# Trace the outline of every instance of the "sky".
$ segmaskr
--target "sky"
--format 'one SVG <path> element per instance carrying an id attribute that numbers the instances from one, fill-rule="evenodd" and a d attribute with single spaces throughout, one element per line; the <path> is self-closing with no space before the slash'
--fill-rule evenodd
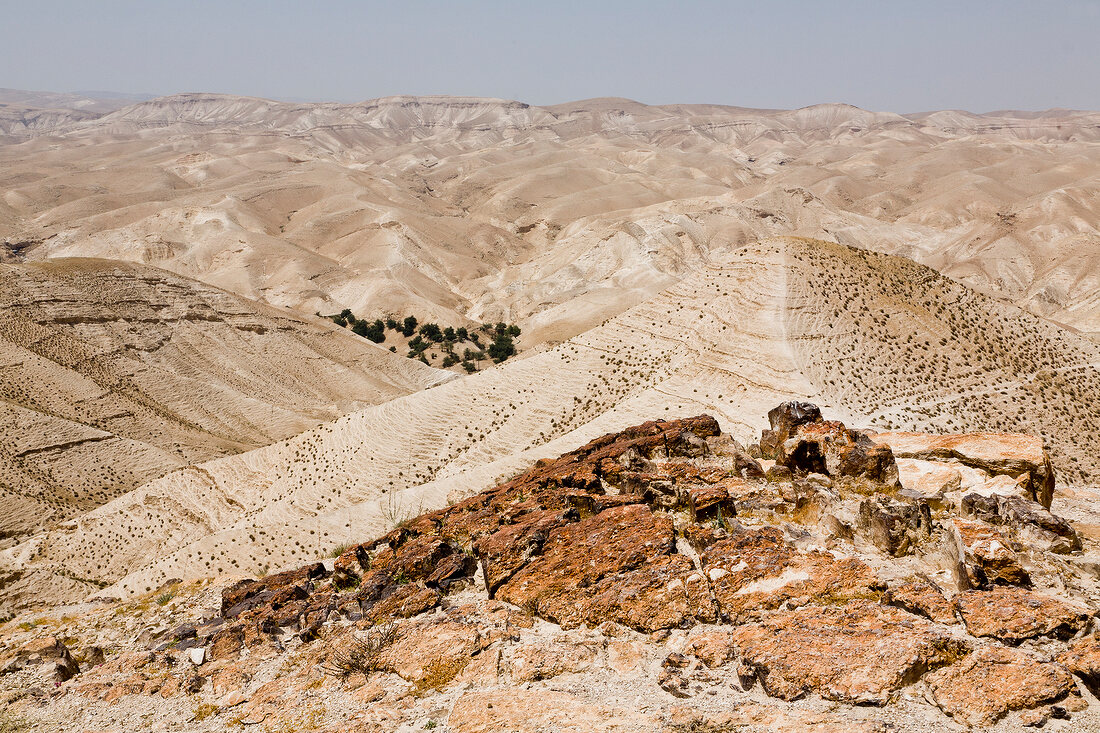
<path id="1" fill-rule="evenodd" d="M 543 105 L 601 96 L 627 97 L 646 103 L 709 103 L 768 108 L 796 108 L 830 101 L 901 113 L 943 109 L 1100 109 L 1100 0 L 928 0 L 853 2 L 770 0 L 711 2 L 639 0 L 422 2 L 415 0 L 366 1 L 204 0 L 0 0 L 0 87 L 46 91 L 106 90 L 127 93 L 217 92 L 302 101 L 355 101 L 396 94 L 444 94 L 499 97 Z"/>

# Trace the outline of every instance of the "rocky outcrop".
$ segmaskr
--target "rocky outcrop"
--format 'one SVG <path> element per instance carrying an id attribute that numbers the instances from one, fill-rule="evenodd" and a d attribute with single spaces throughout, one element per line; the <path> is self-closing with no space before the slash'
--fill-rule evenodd
<path id="1" fill-rule="evenodd" d="M 1007 538 L 996 528 L 981 522 L 954 519 L 947 528 L 948 552 L 954 561 L 955 579 L 960 590 L 989 588 L 995 585 L 1031 585 L 1031 577 L 1020 563 L 1017 552 L 1021 549 L 1018 544 Z"/>
<path id="2" fill-rule="evenodd" d="M 862 431 L 848 429 L 840 422 L 823 420 L 819 408 L 809 403 L 787 402 L 769 412 L 770 430 L 764 432 L 760 444 L 761 454 L 776 461 L 777 465 L 786 467 L 798 475 L 816 473 L 831 476 L 859 476 L 888 485 L 898 484 L 897 467 L 890 449 L 876 444 Z"/>
<path id="3" fill-rule="evenodd" d="M 876 597 L 884 587 L 867 565 L 855 558 L 836 559 L 831 553 L 817 551 L 803 552 L 794 548 L 775 527 L 740 533 L 734 537 L 716 542 L 702 553 L 702 568 L 712 588 L 723 618 L 733 623 L 740 623 L 756 617 L 763 612 L 783 606 L 789 608 L 818 603 L 833 603 L 855 598 Z"/>
<path id="4" fill-rule="evenodd" d="M 1040 439 L 1032 436 L 1012 433 L 974 433 L 950 435 L 935 435 L 906 432 L 886 432 L 869 436 L 876 445 L 889 447 L 896 458 L 903 458 L 954 462 L 981 470 L 993 476 L 1005 476 L 1021 480 L 1023 488 L 1031 499 L 1049 509 L 1053 497 L 1055 477 L 1051 460 Z"/>
<path id="5" fill-rule="evenodd" d="M 1002 647 L 982 647 L 960 662 L 931 674 L 927 678 L 932 700 L 946 713 L 970 726 L 989 726 L 1011 710 L 1034 708 L 1045 703 L 1059 700 L 1076 691 L 1072 679 L 1067 671 L 1059 665 L 1042 662 L 1021 651 Z"/>
<path id="6" fill-rule="evenodd" d="M 55 682 L 63 682 L 79 674 L 80 668 L 69 649 L 63 642 L 51 636 L 31 640 L 21 646 L 14 654 L 0 662 L 0 675 L 9 674 L 31 667 L 39 667 L 47 669 Z"/>
<path id="7" fill-rule="evenodd" d="M 960 593 L 955 599 L 955 605 L 970 634 L 979 637 L 991 637 L 1010 643 L 1018 643 L 1026 639 L 1042 636 L 1069 638 L 1087 626 L 1095 611 L 1078 604 L 1066 602 L 1051 596 L 1017 588 L 1001 587 L 990 590 L 968 591 Z"/>
<path id="8" fill-rule="evenodd" d="M 767 472 L 707 416 L 645 423 L 601 438 L 448 507 L 407 520 L 377 539 L 347 548 L 333 561 L 228 584 L 213 615 L 141 631 L 138 650 L 102 663 L 67 683 L 79 697 L 115 704 L 137 696 L 206 695 L 218 711 L 238 708 L 243 725 L 280 721 L 285 706 L 324 685 L 326 695 L 345 690 L 365 731 L 428 727 L 410 710 L 449 710 L 452 730 L 527 729 L 512 706 L 494 697 L 501 685 L 579 690 L 611 680 L 664 706 L 672 699 L 689 706 L 718 694 L 746 726 L 783 720 L 770 707 L 750 714 L 743 705 L 747 691 L 791 703 L 811 695 L 846 705 L 887 706 L 903 695 L 907 701 L 877 721 L 920 703 L 969 725 L 985 725 L 1017 710 L 1031 711 L 1029 721 L 1082 713 L 1087 702 L 1074 694 L 1073 674 L 1092 687 L 1100 680 L 1100 646 L 1088 634 L 1094 613 L 1082 574 L 1071 578 L 1073 526 L 1020 495 L 968 493 L 957 503 L 935 500 L 898 486 L 881 468 L 893 460 L 887 447 L 863 454 L 851 430 L 822 419 L 815 407 L 786 405 L 773 412 L 773 433 L 789 435 L 776 450 L 818 445 L 823 462 L 815 472 L 796 460 Z M 560 706 L 594 727 L 614 726 L 615 711 L 568 696 Z M 306 667 L 292 687 L 264 663 L 290 656 Z M 650 730 L 674 718 L 663 711 L 637 717 L 639 730 Z M 993 478 L 967 466 L 976 486 Z"/>
<path id="9" fill-rule="evenodd" d="M 937 585 L 926 579 L 919 579 L 891 587 L 882 597 L 882 602 L 925 617 L 938 623 L 951 624 L 957 622 L 954 608 Z"/>
<path id="10" fill-rule="evenodd" d="M 785 700 L 795 700 L 809 693 L 816 693 L 828 699 L 857 704 L 885 704 L 898 689 L 918 679 L 928 670 L 951 663 L 968 651 L 965 645 L 934 628 L 931 624 L 901 610 L 866 601 L 855 601 L 840 607 L 812 608 L 772 614 L 758 622 L 734 628 L 730 639 L 742 658 L 755 669 L 768 693 Z"/>
<path id="11" fill-rule="evenodd" d="M 916 546 L 930 538 L 932 525 L 931 512 L 928 503 L 922 500 L 910 501 L 899 501 L 884 495 L 877 495 L 862 502 L 859 509 L 859 527 L 868 534 L 873 545 L 883 552 L 896 557 L 912 553 Z"/>

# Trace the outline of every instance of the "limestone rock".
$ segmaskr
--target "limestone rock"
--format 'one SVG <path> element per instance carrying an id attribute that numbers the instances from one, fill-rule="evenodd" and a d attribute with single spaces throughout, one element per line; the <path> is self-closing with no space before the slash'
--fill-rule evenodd
<path id="1" fill-rule="evenodd" d="M 989 726 L 1012 710 L 1035 708 L 1045 703 L 1059 700 L 1075 690 L 1072 678 L 1060 665 L 1041 662 L 1019 650 L 995 646 L 980 648 L 965 659 L 945 668 L 931 673 L 926 678 L 933 700 L 945 713 L 970 726 Z"/>
<path id="2" fill-rule="evenodd" d="M 986 496 L 975 493 L 963 497 L 960 509 L 962 514 L 980 519 L 991 524 L 1002 525 L 1023 543 L 1043 551 L 1065 554 L 1082 549 L 1080 537 L 1069 522 L 1051 512 L 1038 503 L 1019 496 L 1001 495 Z"/>
<path id="3" fill-rule="evenodd" d="M 714 520 L 720 520 L 733 517 L 737 514 L 734 502 L 725 486 L 719 485 L 704 485 L 691 487 L 687 490 L 688 506 L 692 521 L 698 523 Z"/>
<path id="4" fill-rule="evenodd" d="M 744 661 L 755 668 L 767 693 L 785 700 L 795 700 L 809 693 L 816 693 L 827 699 L 858 704 L 885 704 L 898 689 L 915 681 L 927 670 L 950 663 L 967 650 L 962 643 L 940 632 L 929 622 L 895 608 L 867 601 L 852 601 L 846 605 L 773 613 L 754 623 L 733 628 L 730 638 Z"/>
<path id="5" fill-rule="evenodd" d="M 47 664 L 51 666 L 54 680 L 58 682 L 65 682 L 81 672 L 67 645 L 55 637 L 49 636 L 32 640 L 22 645 L 12 656 L 0 663 L 0 675 L 11 673 L 27 668 L 39 667 L 45 669 Z"/>
<path id="6" fill-rule="evenodd" d="M 799 426 L 795 435 L 784 443 L 777 462 L 788 466 L 796 473 L 819 473 L 831 476 L 860 476 L 890 486 L 898 486 L 898 472 L 893 454 L 888 447 L 877 445 L 862 431 L 848 429 L 840 422 L 823 420 Z"/>
<path id="7" fill-rule="evenodd" d="M 783 403 L 769 411 L 768 416 L 770 429 L 764 431 L 760 443 L 761 456 L 766 459 L 776 460 L 780 454 L 782 445 L 791 438 L 795 430 L 801 425 L 821 420 L 821 413 L 819 408 L 812 403 L 791 401 Z"/>
<path id="8" fill-rule="evenodd" d="M 653 731 L 657 721 L 635 710 L 614 708 L 588 702 L 578 696 L 559 691 L 535 689 L 486 690 L 472 690 L 464 693 L 455 703 L 448 720 L 448 727 L 456 733 L 499 733 L 503 731 L 518 733 L 533 733 L 550 730 L 560 733 L 638 733 Z"/>
<path id="9" fill-rule="evenodd" d="M 401 626 L 394 642 L 383 649 L 378 658 L 378 667 L 396 673 L 408 682 L 436 684 L 449 682 L 468 664 L 472 656 L 480 652 L 488 645 L 489 641 L 477 624 L 466 621 L 460 617 L 453 618 L 444 616 L 424 618 Z"/>
<path id="10" fill-rule="evenodd" d="M 1020 563 L 1015 550 L 1016 545 L 995 528 L 980 522 L 956 519 L 948 526 L 948 551 L 955 561 L 956 579 L 960 589 L 974 589 L 989 588 L 995 585 L 1031 585 L 1030 576 Z"/>
<path id="11" fill-rule="evenodd" d="M 509 666 L 514 681 L 527 682 L 550 678 L 566 673 L 582 672 L 593 667 L 599 658 L 600 650 L 595 643 L 575 643 L 564 637 L 560 637 L 548 643 L 529 643 L 521 645 L 512 650 Z"/>
<path id="12" fill-rule="evenodd" d="M 491 535 L 475 543 L 474 550 L 481 562 L 487 586 L 491 597 L 502 583 L 506 581 L 535 555 L 541 551 L 551 531 L 565 524 L 579 519 L 579 515 L 574 508 L 562 510 L 539 510 L 525 515 L 514 524 L 505 525 Z"/>
<path id="13" fill-rule="evenodd" d="M 632 618 L 643 619 L 645 614 L 630 614 L 631 605 L 639 600 L 636 596 L 620 593 L 618 588 L 627 573 L 640 569 L 640 574 L 630 576 L 627 585 L 641 584 L 637 587 L 654 588 L 645 578 L 651 575 L 645 566 L 672 552 L 675 543 L 671 519 L 658 517 L 645 506 L 632 505 L 609 509 L 593 517 L 563 526 L 551 532 L 540 555 L 534 558 L 497 589 L 497 597 L 524 608 L 534 608 L 541 615 L 569 627 L 588 621 L 609 620 L 627 622 L 620 610 Z M 682 586 L 687 586 L 693 569 L 690 562 L 678 566 L 661 565 L 655 570 L 663 581 L 679 580 Z M 604 619 L 594 616 L 598 607 L 612 614 Z M 678 577 L 665 577 L 669 572 Z"/>
<path id="14" fill-rule="evenodd" d="M 305 598 L 313 581 L 327 576 L 328 572 L 321 562 L 296 569 L 271 575 L 259 580 L 244 580 L 224 590 L 222 594 L 221 612 L 223 617 L 230 618 L 258 605 L 276 598 L 276 592 L 280 592 L 279 599 L 285 600 L 291 597 Z"/>
<path id="15" fill-rule="evenodd" d="M 1044 594 L 1013 587 L 997 587 L 990 590 L 967 591 L 959 593 L 954 600 L 954 605 L 962 617 L 969 633 L 975 636 L 996 638 L 1014 644 L 1027 639 L 1041 636 L 1070 637 L 1085 627 L 1094 613 L 1088 609 Z"/>
<path id="16" fill-rule="evenodd" d="M 872 435 L 871 439 L 878 444 L 890 447 L 895 457 L 928 460 L 952 460 L 987 472 L 992 475 L 1005 475 L 1014 478 L 1023 478 L 1023 485 L 1030 498 L 1049 509 L 1053 497 L 1055 477 L 1050 458 L 1040 438 L 1014 433 L 976 433 L 945 435 L 937 435 L 906 432 L 889 432 Z"/>
<path id="17" fill-rule="evenodd" d="M 900 458 L 895 455 L 895 461 L 898 468 L 900 482 L 903 488 L 914 492 L 927 500 L 942 500 L 945 494 L 961 489 L 962 477 L 957 467 L 947 463 L 906 458 Z"/>
<path id="18" fill-rule="evenodd" d="M 930 538 L 932 525 L 930 508 L 925 501 L 905 502 L 895 500 L 880 494 L 861 502 L 859 513 L 860 528 L 869 535 L 872 543 L 881 551 L 895 557 L 911 554 L 916 545 Z"/>

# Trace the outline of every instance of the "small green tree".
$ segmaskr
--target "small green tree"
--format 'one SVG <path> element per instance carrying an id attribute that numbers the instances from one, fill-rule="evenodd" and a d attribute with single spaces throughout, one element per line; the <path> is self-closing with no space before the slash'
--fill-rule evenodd
<path id="1" fill-rule="evenodd" d="M 488 348 L 488 353 L 495 363 L 500 363 L 516 353 L 512 337 L 505 332 L 498 332 L 498 334 Z"/>
<path id="2" fill-rule="evenodd" d="M 403 320 L 402 329 L 403 336 L 410 337 L 415 333 L 418 321 L 414 316 L 408 316 Z"/>
<path id="3" fill-rule="evenodd" d="M 443 332 L 437 324 L 433 323 L 426 323 L 420 327 L 419 332 L 420 334 L 429 340 L 437 343 L 443 340 Z"/>

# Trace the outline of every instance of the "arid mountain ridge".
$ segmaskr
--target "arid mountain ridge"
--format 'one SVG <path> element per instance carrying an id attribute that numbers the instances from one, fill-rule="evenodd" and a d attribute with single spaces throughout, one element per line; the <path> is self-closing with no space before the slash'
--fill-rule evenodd
<path id="1" fill-rule="evenodd" d="M 369 317 L 404 308 L 437 320 L 463 322 L 506 320 L 525 325 L 525 345 L 559 342 L 653 295 L 706 262 L 710 250 L 779 235 L 811 236 L 910 257 L 976 288 L 1088 333 L 1100 331 L 1100 237 L 1096 231 L 1099 113 L 1060 110 L 982 115 L 952 111 L 901 116 L 830 103 L 787 112 L 706 105 L 650 106 L 622 99 L 598 99 L 545 107 L 493 99 L 392 97 L 355 105 L 286 103 L 225 95 L 189 94 L 142 102 L 83 121 L 62 122 L 33 131 L 5 126 L 0 233 L 10 257 L 97 256 L 148 263 L 277 305 L 328 313 L 348 307 Z"/>

